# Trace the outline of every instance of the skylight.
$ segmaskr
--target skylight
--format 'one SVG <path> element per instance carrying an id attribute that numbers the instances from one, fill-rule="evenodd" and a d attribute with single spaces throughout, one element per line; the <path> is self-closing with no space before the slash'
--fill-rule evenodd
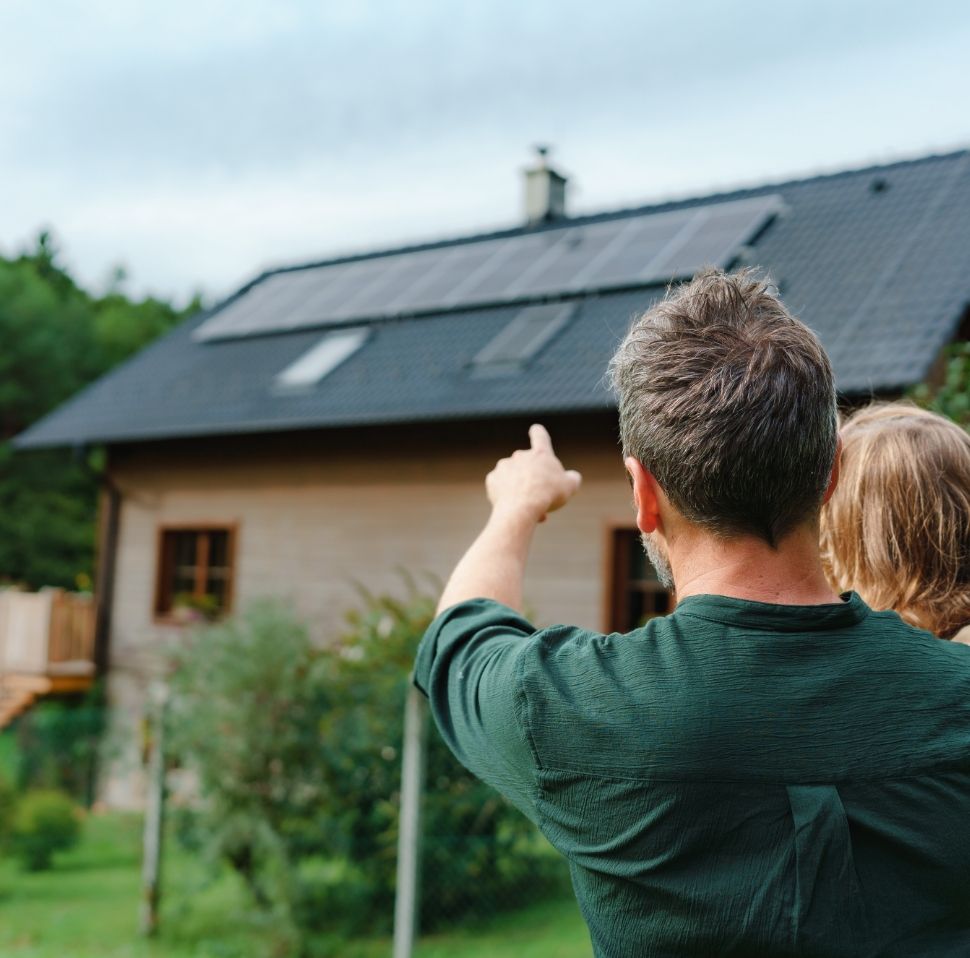
<path id="1" fill-rule="evenodd" d="M 306 390 L 317 384 L 363 346 L 369 334 L 369 329 L 357 327 L 328 333 L 312 348 L 284 369 L 276 376 L 274 384 L 277 389 L 285 392 Z"/>
<path id="2" fill-rule="evenodd" d="M 525 307 L 472 359 L 472 368 L 478 375 L 499 375 L 519 371 L 530 360 L 569 322 L 576 310 L 576 303 L 557 303 Z"/>

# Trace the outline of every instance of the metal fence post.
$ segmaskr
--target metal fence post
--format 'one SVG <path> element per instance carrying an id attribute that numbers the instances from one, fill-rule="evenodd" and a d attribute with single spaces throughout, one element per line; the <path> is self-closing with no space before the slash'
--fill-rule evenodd
<path id="1" fill-rule="evenodd" d="M 166 752 L 165 734 L 168 700 L 168 692 L 164 686 L 156 686 L 151 697 L 154 705 L 151 732 L 151 745 L 148 768 L 148 789 L 144 822 L 142 878 L 143 882 L 143 896 L 140 920 L 140 930 L 142 935 L 151 937 L 157 932 L 160 894 L 161 861 L 164 823 Z"/>
<path id="2" fill-rule="evenodd" d="M 411 685 L 408 692 L 405 706 L 397 872 L 394 926 L 393 958 L 411 958 L 417 926 L 421 848 L 421 802 L 424 784 L 425 758 L 427 727 L 427 706 L 423 695 Z"/>

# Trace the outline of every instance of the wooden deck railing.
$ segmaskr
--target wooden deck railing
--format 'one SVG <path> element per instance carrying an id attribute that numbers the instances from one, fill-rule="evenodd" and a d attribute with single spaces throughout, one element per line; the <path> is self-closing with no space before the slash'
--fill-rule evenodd
<path id="1" fill-rule="evenodd" d="M 94 651 L 96 606 L 91 596 L 83 594 L 75 594 L 57 591 L 53 594 L 48 647 L 48 664 L 54 666 L 76 662 L 94 664 Z"/>
<path id="2" fill-rule="evenodd" d="M 84 693 L 91 686 L 94 676 L 95 603 L 90 596 L 54 590 L 31 593 L 0 591 L 0 730 L 30 708 L 38 699 L 48 695 Z"/>
<path id="3" fill-rule="evenodd" d="M 0 674 L 53 675 L 70 673 L 83 674 L 93 672 L 96 605 L 90 596 L 51 589 L 35 593 L 0 591 Z"/>

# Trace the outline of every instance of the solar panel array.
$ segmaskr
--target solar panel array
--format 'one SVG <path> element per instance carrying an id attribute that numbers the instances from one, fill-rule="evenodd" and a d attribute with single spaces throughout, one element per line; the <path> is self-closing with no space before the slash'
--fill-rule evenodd
<path id="1" fill-rule="evenodd" d="M 691 275 L 704 265 L 727 266 L 737 253 L 781 208 L 781 197 L 770 195 L 716 204 L 574 225 L 504 237 L 359 259 L 270 274 L 240 295 L 199 327 L 194 334 L 200 341 L 233 338 L 460 308 L 532 300 L 598 290 L 651 285 Z"/>

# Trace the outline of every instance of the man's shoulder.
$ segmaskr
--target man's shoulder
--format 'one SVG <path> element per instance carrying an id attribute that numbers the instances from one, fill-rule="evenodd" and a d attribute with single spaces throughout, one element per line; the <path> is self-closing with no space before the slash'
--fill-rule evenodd
<path id="1" fill-rule="evenodd" d="M 585 771 L 591 774 L 643 779 L 666 778 L 777 781 L 849 780 L 855 777 L 886 777 L 970 760 L 970 647 L 955 645 L 907 624 L 892 612 L 868 612 L 862 620 L 804 632 L 713 621 L 677 613 L 652 619 L 629 633 L 602 634 L 563 625 L 535 632 L 520 662 L 523 689 L 528 700 L 532 739 L 542 766 Z"/>

